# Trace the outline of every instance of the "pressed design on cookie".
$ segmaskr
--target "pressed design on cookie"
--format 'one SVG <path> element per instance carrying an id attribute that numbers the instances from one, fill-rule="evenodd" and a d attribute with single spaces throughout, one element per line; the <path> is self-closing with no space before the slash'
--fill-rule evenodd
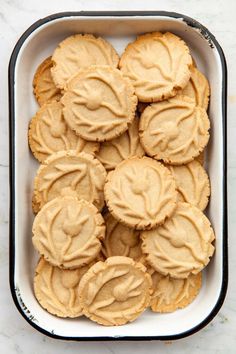
<path id="1" fill-rule="evenodd" d="M 135 112 L 137 103 L 137 98 L 134 94 L 134 90 L 129 80 L 123 76 L 119 70 L 108 66 L 92 66 L 82 70 L 67 83 L 64 96 L 61 101 L 64 106 L 63 110 L 65 119 L 70 127 L 80 136 L 85 139 L 91 141 L 103 141 L 110 140 L 120 135 L 128 129 L 128 124 L 132 122 L 135 116 Z"/>
<path id="2" fill-rule="evenodd" d="M 109 257 L 105 262 L 99 262 L 92 266 L 86 274 L 82 277 L 79 287 L 80 302 L 85 316 L 89 317 L 93 321 L 106 326 L 122 325 L 126 323 L 134 321 L 149 305 L 150 301 L 151 289 L 152 284 L 151 277 L 148 273 L 145 273 L 146 268 L 140 263 L 136 263 L 129 257 Z"/>
<path id="3" fill-rule="evenodd" d="M 40 64 L 35 73 L 33 81 L 33 91 L 36 98 L 40 106 L 41 106 L 45 103 L 54 100 L 60 100 L 61 96 L 61 91 L 55 85 L 51 75 L 51 69 L 53 64 L 51 58 L 52 57 L 49 57 L 46 59 Z"/>
<path id="4" fill-rule="evenodd" d="M 172 312 L 178 309 L 184 308 L 192 302 L 198 294 L 200 290 L 202 282 L 202 276 L 201 272 L 195 275 L 191 274 L 185 279 L 174 279 L 169 276 L 165 276 L 151 269 L 152 270 L 148 272 L 151 274 L 153 285 L 153 292 L 150 305 L 152 311 L 162 313 L 168 312 Z"/>
<path id="5" fill-rule="evenodd" d="M 120 223 L 115 219 L 113 217 L 109 212 L 104 217 L 105 222 L 106 226 L 106 233 L 105 237 L 102 242 L 103 246 L 102 247 L 102 251 L 106 258 L 113 256 L 124 256 L 132 258 L 136 261 L 141 261 L 144 259 L 141 248 L 140 232 L 124 225 Z"/>
<path id="6" fill-rule="evenodd" d="M 152 228 L 159 224 L 163 223 L 166 217 L 170 216 L 173 212 L 176 206 L 177 193 L 174 178 L 166 167 L 157 161 L 146 157 L 140 158 L 135 157 L 124 161 L 117 166 L 116 169 L 108 174 L 104 190 L 106 202 L 109 210 L 116 219 L 126 225 L 140 230 Z"/>
<path id="7" fill-rule="evenodd" d="M 75 150 L 78 152 L 85 151 L 83 152 L 94 153 L 99 150 L 99 143 L 93 142 L 88 142 L 76 135 L 74 131 L 72 131 L 66 123 L 63 116 L 61 102 L 53 101 L 43 105 L 32 119 L 30 123 L 28 136 L 29 138 L 29 143 L 31 150 L 35 157 L 39 162 L 43 162 L 46 158 L 57 151 L 68 150 Z"/>
<path id="8" fill-rule="evenodd" d="M 189 52 L 189 49 L 183 40 L 171 33 L 167 32 L 165 33 L 155 32 L 140 36 L 132 43 L 128 44 L 120 60 L 119 66 L 122 71 L 132 82 L 135 88 L 135 92 L 140 102 L 156 102 L 176 95 L 178 89 L 185 87 L 190 78 L 190 67 L 192 63 L 192 59 Z"/>
<path id="9" fill-rule="evenodd" d="M 82 307 L 81 309 L 78 293 L 78 288 L 80 280 L 89 268 L 89 266 L 85 266 L 74 270 L 69 270 L 61 269 L 50 264 L 42 256 L 35 270 L 34 285 L 34 293 L 40 305 L 50 313 L 59 317 L 70 317 L 72 318 L 82 316 Z"/>
<path id="10" fill-rule="evenodd" d="M 164 275 L 170 275 L 171 277 L 179 279 L 188 277 L 191 273 L 196 274 L 200 272 L 209 262 L 214 250 L 212 243 L 215 238 L 214 232 L 208 219 L 199 209 L 194 206 L 187 203 L 178 203 L 175 211 L 171 218 L 167 219 L 165 223 L 153 230 L 141 232 L 142 244 L 142 249 L 146 257 L 148 263 L 157 271 Z"/>
<path id="11" fill-rule="evenodd" d="M 195 103 L 196 106 L 199 106 L 207 110 L 209 101 L 210 89 L 209 84 L 206 78 L 197 68 L 193 67 L 191 69 L 191 76 L 189 81 L 185 88 L 178 93 L 189 97 L 193 99 Z"/>
<path id="12" fill-rule="evenodd" d="M 37 215 L 34 220 L 32 231 L 33 235 L 32 241 L 34 246 L 43 257 L 52 264 L 59 267 L 66 268 L 75 268 L 84 266 L 94 260 L 101 250 L 101 244 L 100 240 L 104 238 L 105 232 L 105 227 L 103 218 L 94 205 L 86 201 L 71 197 L 64 197 L 60 198 L 55 198 L 44 206 Z"/>
<path id="13" fill-rule="evenodd" d="M 198 156 L 207 144 L 209 139 L 210 122 L 206 112 L 203 108 L 195 105 L 193 100 L 186 96 L 176 96 L 165 101 L 151 105 L 145 109 L 141 116 L 139 128 L 140 140 L 143 147 L 147 154 L 159 160 L 162 160 L 167 163 L 178 165 L 188 163 Z"/>
<path id="14" fill-rule="evenodd" d="M 117 67 L 118 65 L 119 58 L 115 50 L 110 43 L 101 38 L 97 38 L 90 34 L 77 34 L 64 39 L 55 50 L 52 57 L 53 65 L 51 71 L 53 79 L 57 87 L 64 89 L 67 81 L 81 69 L 93 65 L 107 65 Z"/>
<path id="15" fill-rule="evenodd" d="M 179 166 L 168 166 L 175 179 L 178 193 L 178 200 L 183 202 L 187 202 L 197 207 L 201 210 L 205 209 L 209 201 L 210 191 L 210 182 L 207 174 L 205 170 L 199 162 L 195 160 L 185 165 Z"/>
<path id="16" fill-rule="evenodd" d="M 103 192 L 106 176 L 106 170 L 98 160 L 92 155 L 84 152 L 78 153 L 73 150 L 56 152 L 45 160 L 38 170 L 34 182 L 34 193 L 33 202 L 34 212 L 37 212 L 45 204 L 49 201 L 57 197 L 70 195 L 86 200 L 92 203 L 100 210 L 104 204 L 104 196 Z"/>
<path id="17" fill-rule="evenodd" d="M 140 142 L 138 132 L 139 119 L 136 117 L 132 123 L 129 126 L 127 131 L 118 137 L 107 142 L 101 143 L 99 151 L 96 156 L 106 169 L 107 170 L 111 170 L 115 168 L 119 163 L 128 158 L 135 156 L 142 157 L 145 153 Z"/>

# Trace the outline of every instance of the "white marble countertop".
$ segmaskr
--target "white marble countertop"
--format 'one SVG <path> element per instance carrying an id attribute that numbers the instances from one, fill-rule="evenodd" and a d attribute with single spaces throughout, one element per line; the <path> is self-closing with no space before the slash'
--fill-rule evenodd
<path id="1" fill-rule="evenodd" d="M 0 51 L 1 55 L 0 66 L 1 87 L 0 94 L 0 228 L 0 277 L 1 281 L 0 294 L 0 307 L 1 311 L 0 330 L 0 344 L 1 352 L 5 354 L 22 353 L 48 353 L 87 353 L 106 354 L 133 353 L 140 354 L 145 352 L 151 353 L 203 353 L 212 354 L 235 353 L 236 341 L 236 278 L 234 274 L 236 267 L 236 239 L 233 231 L 236 227 L 236 145 L 235 141 L 236 133 L 236 67 L 235 63 L 236 53 L 236 27 L 235 22 L 236 0 L 166 0 L 162 2 L 154 0 L 136 0 L 132 1 L 122 0 L 102 0 L 98 1 L 90 0 L 42 0 L 38 1 L 28 0 L 0 0 Z M 42 335 L 32 328 L 20 315 L 16 309 L 11 298 L 8 282 L 8 143 L 8 123 L 7 70 L 9 58 L 14 45 L 23 31 L 39 18 L 57 12 L 75 10 L 164 10 L 180 12 L 196 19 L 209 28 L 222 46 L 225 53 L 228 65 L 228 164 L 229 214 L 229 252 L 231 276 L 226 300 L 218 315 L 207 327 L 191 337 L 174 342 L 167 343 L 159 342 L 116 342 L 82 343 L 58 341 Z"/>

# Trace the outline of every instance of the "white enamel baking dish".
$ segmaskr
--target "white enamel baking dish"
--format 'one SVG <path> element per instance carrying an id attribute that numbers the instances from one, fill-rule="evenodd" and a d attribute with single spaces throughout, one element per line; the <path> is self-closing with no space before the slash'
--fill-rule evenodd
<path id="1" fill-rule="evenodd" d="M 227 262 L 227 220 L 226 165 L 226 65 L 223 52 L 213 35 L 199 23 L 181 14 L 149 11 L 151 12 L 87 12 L 60 13 L 45 18 L 33 24 L 22 36 L 17 43 L 11 57 L 9 67 L 10 148 L 10 176 L 11 196 L 10 219 L 10 287 L 15 304 L 22 315 L 31 325 L 43 333 L 58 338 L 73 340 L 144 340 L 148 339 L 171 340 L 183 337 L 196 332 L 212 320 L 219 310 L 226 294 L 228 273 Z M 91 33 L 107 38 L 121 55 L 127 43 L 133 40 L 136 35 L 152 31 L 170 31 L 182 37 L 190 47 L 197 65 L 209 79 L 211 87 L 211 98 L 209 112 L 211 123 L 211 137 L 206 156 L 206 165 L 210 176 L 212 193 L 207 213 L 212 222 L 216 236 L 216 251 L 214 257 L 204 272 L 202 289 L 195 301 L 185 309 L 168 314 L 155 314 L 148 310 L 133 323 L 118 327 L 106 327 L 100 326 L 84 318 L 72 319 L 62 319 L 52 316 L 40 307 L 33 294 L 33 281 L 34 269 L 38 256 L 33 248 L 31 240 L 31 229 L 33 218 L 31 203 L 33 180 L 38 165 L 28 149 L 27 132 L 29 120 L 38 108 L 32 93 L 32 80 L 34 72 L 41 61 L 52 53 L 57 44 L 66 37 L 75 33 Z"/>

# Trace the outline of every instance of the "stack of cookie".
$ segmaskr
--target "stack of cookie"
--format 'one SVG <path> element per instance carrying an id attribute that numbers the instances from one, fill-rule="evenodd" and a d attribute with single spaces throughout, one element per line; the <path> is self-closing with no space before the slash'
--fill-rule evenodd
<path id="1" fill-rule="evenodd" d="M 102 38 L 80 34 L 69 37 L 59 44 L 51 57 L 46 59 L 38 68 L 33 81 L 34 93 L 40 107 L 29 126 L 29 145 L 36 159 L 41 163 L 34 180 L 33 210 L 36 215 L 33 225 L 33 244 L 41 257 L 36 269 L 34 283 L 35 295 L 42 307 L 52 314 L 62 317 L 77 317 L 83 315 L 102 325 L 121 325 L 135 320 L 149 305 L 154 312 L 170 312 L 188 305 L 197 295 L 201 286 L 201 271 L 209 262 L 214 250 L 214 233 L 209 221 L 203 213 L 210 197 L 210 184 L 208 176 L 203 166 L 203 151 L 208 142 L 210 125 L 207 110 L 210 90 L 207 79 L 197 68 L 184 41 L 172 33 L 155 32 L 138 37 L 134 42 L 129 44 L 120 59 L 112 46 Z"/>

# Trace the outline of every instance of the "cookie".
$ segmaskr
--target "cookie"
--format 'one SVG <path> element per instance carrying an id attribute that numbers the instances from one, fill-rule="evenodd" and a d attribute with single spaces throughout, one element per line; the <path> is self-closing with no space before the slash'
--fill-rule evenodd
<path id="1" fill-rule="evenodd" d="M 141 116 L 139 128 L 140 140 L 143 147 L 147 154 L 159 160 L 162 160 L 166 163 L 178 165 L 188 163 L 198 156 L 207 144 L 209 139 L 210 122 L 206 112 L 203 108 L 195 105 L 193 100 L 186 96 L 178 96 L 156 104 L 153 104 L 146 108 Z"/>
<path id="2" fill-rule="evenodd" d="M 75 130 L 76 134 L 89 141 L 103 141 L 110 140 L 120 135 L 128 129 L 128 124 L 132 122 L 135 116 L 135 112 L 137 103 L 137 98 L 134 94 L 134 90 L 129 80 L 125 78 L 119 70 L 108 66 L 92 66 L 82 70 L 69 81 L 65 89 L 65 93 L 61 101 L 64 106 L 64 117 L 71 129 Z"/>
<path id="3" fill-rule="evenodd" d="M 209 201 L 210 191 L 210 182 L 207 174 L 205 170 L 199 162 L 195 160 L 185 165 L 179 166 L 168 166 L 171 172 L 174 177 L 176 183 L 178 194 L 178 200 L 182 202 L 187 202 L 197 207 L 202 211 L 206 208 Z"/>
<path id="4" fill-rule="evenodd" d="M 98 160 L 92 155 L 84 152 L 78 153 L 73 150 L 56 152 L 45 160 L 38 170 L 34 182 L 34 189 L 33 206 L 36 213 L 49 201 L 60 196 L 73 196 L 92 202 L 100 211 L 104 204 L 104 195 L 103 191 L 106 177 L 106 170 Z"/>
<path id="5" fill-rule="evenodd" d="M 139 36 L 133 43 L 128 44 L 120 59 L 119 66 L 121 70 L 132 82 L 135 88 L 135 92 L 140 102 L 155 102 L 163 100 L 176 95 L 179 89 L 184 88 L 187 84 L 190 78 L 190 68 L 192 61 L 188 48 L 184 41 L 174 34 L 167 32 L 165 33 L 155 32 Z"/>
<path id="6" fill-rule="evenodd" d="M 55 50 L 52 57 L 53 65 L 51 70 L 52 76 L 56 86 L 62 90 L 65 86 L 67 81 L 81 69 L 93 65 L 107 65 L 117 67 L 119 59 L 118 55 L 112 45 L 100 37 L 98 38 L 90 34 L 77 34 L 67 38 L 61 42 Z"/>
<path id="7" fill-rule="evenodd" d="M 133 321 L 149 306 L 150 300 L 152 282 L 149 274 L 145 272 L 146 268 L 140 263 L 136 263 L 129 257 L 109 257 L 105 262 L 98 262 L 88 270 L 81 280 L 79 287 L 79 296 L 81 305 L 83 310 L 83 314 L 93 321 L 106 326 L 113 326 L 122 325 Z"/>
<path id="8" fill-rule="evenodd" d="M 195 275 L 191 274 L 185 279 L 175 279 L 168 276 L 164 276 L 157 272 L 152 270 L 150 274 L 151 274 L 153 285 L 153 292 L 150 305 L 152 311 L 162 313 L 172 312 L 178 309 L 182 309 L 191 303 L 195 298 L 198 294 L 200 290 L 202 282 L 202 276 L 201 272 Z"/>
<path id="9" fill-rule="evenodd" d="M 211 243 L 215 240 L 214 232 L 208 219 L 199 209 L 194 206 L 187 203 L 178 203 L 175 213 L 161 226 L 149 231 L 142 231 L 140 235 L 142 240 L 142 250 L 146 257 L 148 263 L 158 272 L 164 275 L 169 275 L 176 279 L 186 278 L 191 274 L 197 274 L 208 264 L 214 251 L 214 247 Z"/>
<path id="10" fill-rule="evenodd" d="M 45 103 L 54 100 L 60 100 L 61 96 L 61 91 L 55 85 L 51 75 L 51 69 L 53 65 L 51 58 L 52 57 L 49 57 L 43 61 L 38 67 L 34 76 L 33 83 L 33 91 L 36 99 L 40 106 L 41 106 Z"/>
<path id="11" fill-rule="evenodd" d="M 138 132 L 139 118 L 138 120 L 137 116 L 131 124 L 130 123 L 127 131 L 118 137 L 107 142 L 101 143 L 99 151 L 96 156 L 106 169 L 107 170 L 111 170 L 115 168 L 118 164 L 124 160 L 134 156 L 142 157 L 145 153 L 140 142 Z"/>
<path id="12" fill-rule="evenodd" d="M 104 220 L 94 205 L 84 200 L 79 200 L 73 197 L 62 197 L 54 199 L 46 204 L 35 217 L 32 230 L 33 234 L 32 242 L 36 250 L 49 262 L 53 265 L 58 267 L 71 269 L 81 267 L 88 264 L 97 257 L 101 249 L 101 244 L 100 240 L 104 238 L 105 234 L 105 227 Z"/>
<path id="13" fill-rule="evenodd" d="M 191 67 L 191 76 L 189 81 L 184 89 L 180 92 L 178 93 L 189 97 L 193 99 L 195 103 L 196 106 L 199 106 L 207 110 L 208 106 L 210 93 L 210 89 L 208 81 L 204 75 L 195 67 Z"/>
<path id="14" fill-rule="evenodd" d="M 75 150 L 78 152 L 84 151 L 90 153 L 94 153 L 99 151 L 99 143 L 93 142 L 88 142 L 78 136 L 69 128 L 64 119 L 62 112 L 62 103 L 53 100 L 52 102 L 46 103 L 40 108 L 30 122 L 28 138 L 29 138 L 29 145 L 32 152 L 35 157 L 39 162 L 43 162 L 48 157 L 55 152 L 65 150 Z"/>
<path id="15" fill-rule="evenodd" d="M 61 269 L 50 264 L 42 256 L 35 270 L 34 285 L 34 293 L 40 305 L 50 313 L 59 317 L 68 317 L 72 318 L 82 316 L 82 307 L 81 309 L 78 293 L 78 287 L 82 277 L 90 267 L 88 266 L 73 270 L 69 270 Z"/>
<path id="16" fill-rule="evenodd" d="M 140 235 L 139 231 L 127 227 L 117 221 L 111 214 L 107 213 L 104 217 L 106 228 L 106 232 L 104 240 L 102 242 L 103 246 L 102 247 L 102 251 L 106 258 L 113 256 L 124 256 L 132 258 L 136 261 L 142 261 L 144 257 L 141 248 L 141 244 Z"/>
<path id="17" fill-rule="evenodd" d="M 116 169 L 108 174 L 104 190 L 106 203 L 111 214 L 119 221 L 128 226 L 139 230 L 146 229 L 150 229 L 164 222 L 166 217 L 171 216 L 176 206 L 177 193 L 174 179 L 169 170 L 160 163 L 147 157 L 139 158 L 135 157 L 124 161 L 117 166 Z"/>

